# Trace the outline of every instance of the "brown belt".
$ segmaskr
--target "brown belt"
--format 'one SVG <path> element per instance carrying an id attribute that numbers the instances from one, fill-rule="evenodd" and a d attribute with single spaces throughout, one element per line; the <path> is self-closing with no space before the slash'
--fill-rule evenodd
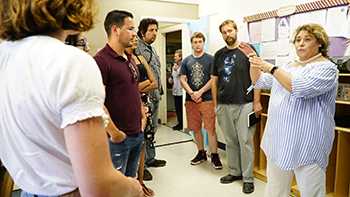
<path id="1" fill-rule="evenodd" d="M 78 188 L 73 191 L 66 194 L 61 195 L 58 197 L 81 197 L 80 193 Z"/>

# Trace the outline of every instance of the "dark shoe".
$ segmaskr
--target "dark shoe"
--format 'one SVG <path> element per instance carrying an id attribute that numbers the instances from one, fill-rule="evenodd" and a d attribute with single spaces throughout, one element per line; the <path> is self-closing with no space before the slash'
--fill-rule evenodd
<path id="1" fill-rule="evenodd" d="M 218 153 L 212 153 L 211 156 L 211 160 L 212 164 L 215 169 L 222 169 L 222 164 L 219 157 Z"/>
<path id="2" fill-rule="evenodd" d="M 171 128 L 174 130 L 182 130 L 183 129 L 182 125 L 178 124 L 175 126 Z"/>
<path id="3" fill-rule="evenodd" d="M 149 181 L 153 179 L 153 177 L 151 173 L 146 169 L 145 171 L 144 169 L 143 178 L 144 181 Z"/>
<path id="4" fill-rule="evenodd" d="M 254 192 L 254 183 L 250 182 L 244 182 L 242 191 L 244 192 L 242 193 L 249 194 L 251 193 Z"/>
<path id="5" fill-rule="evenodd" d="M 191 160 L 191 164 L 194 165 L 196 165 L 202 163 L 202 162 L 207 160 L 206 151 L 202 150 L 199 150 L 198 153 L 195 158 Z"/>
<path id="6" fill-rule="evenodd" d="M 146 164 L 148 168 L 149 167 L 160 167 L 165 166 L 166 162 L 165 160 L 159 160 L 155 159 L 152 163 L 148 164 Z"/>
<path id="7" fill-rule="evenodd" d="M 241 180 L 244 178 L 241 176 L 236 176 L 229 174 L 225 176 L 220 179 L 220 182 L 223 183 L 230 183 L 237 180 Z"/>

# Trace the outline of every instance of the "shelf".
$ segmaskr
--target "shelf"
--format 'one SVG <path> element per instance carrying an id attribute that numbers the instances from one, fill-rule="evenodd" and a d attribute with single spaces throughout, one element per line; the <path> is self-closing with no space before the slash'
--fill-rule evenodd
<path id="1" fill-rule="evenodd" d="M 270 94 L 268 93 L 261 93 L 261 95 L 266 96 L 270 96 Z"/>
<path id="2" fill-rule="evenodd" d="M 338 104 L 350 105 L 350 101 L 344 101 L 336 100 L 335 103 Z"/>
<path id="3" fill-rule="evenodd" d="M 254 177 L 255 177 L 263 181 L 267 182 L 267 179 L 266 170 L 259 170 L 259 169 L 258 167 L 254 167 L 253 169 Z"/>
<path id="4" fill-rule="evenodd" d="M 350 128 L 348 128 L 336 126 L 335 129 L 336 130 L 338 131 L 350 133 Z"/>

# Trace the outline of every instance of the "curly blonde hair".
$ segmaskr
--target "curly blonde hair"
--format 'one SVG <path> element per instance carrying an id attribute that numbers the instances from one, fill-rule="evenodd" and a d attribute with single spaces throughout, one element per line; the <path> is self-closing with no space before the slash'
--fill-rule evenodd
<path id="1" fill-rule="evenodd" d="M 296 41 L 296 38 L 300 32 L 304 30 L 316 38 L 317 42 L 321 44 L 320 48 L 319 46 L 319 51 L 324 57 L 328 58 L 328 52 L 330 43 L 329 38 L 325 31 L 323 27 L 317 24 L 311 23 L 303 25 L 302 25 L 297 28 L 294 33 L 293 45 Z"/>
<path id="2" fill-rule="evenodd" d="M 54 32 L 60 29 L 80 31 L 87 31 L 94 27 L 94 19 L 97 13 L 98 9 L 94 0 L 0 0 L 0 38 L 7 40 L 18 40 L 33 35 L 42 35 Z"/>

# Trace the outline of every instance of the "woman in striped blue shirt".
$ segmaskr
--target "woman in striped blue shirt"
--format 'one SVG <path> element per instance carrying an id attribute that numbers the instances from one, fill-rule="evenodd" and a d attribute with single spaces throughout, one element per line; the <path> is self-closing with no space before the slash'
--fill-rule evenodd
<path id="1" fill-rule="evenodd" d="M 301 196 L 306 197 L 325 197 L 325 173 L 334 138 L 334 126 L 335 101 L 338 85 L 338 71 L 336 66 L 328 60 L 327 50 L 330 43 L 327 35 L 322 27 L 316 24 L 308 24 L 297 27 L 293 41 L 299 60 L 287 63 L 277 67 L 259 58 L 249 46 L 243 43 L 239 47 L 250 59 L 251 66 L 250 73 L 254 88 L 265 89 L 271 89 L 267 121 L 261 145 L 267 157 L 267 184 L 264 197 L 288 197 L 293 177 L 295 174 Z"/>

